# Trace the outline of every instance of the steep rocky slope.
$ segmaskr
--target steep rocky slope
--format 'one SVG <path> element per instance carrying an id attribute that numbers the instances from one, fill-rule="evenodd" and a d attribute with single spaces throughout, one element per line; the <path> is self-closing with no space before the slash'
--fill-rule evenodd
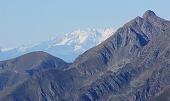
<path id="1" fill-rule="evenodd" d="M 115 32 L 115 34 L 99 45 L 87 51 L 83 54 L 79 56 L 69 68 L 64 71 L 58 70 L 51 70 L 43 72 L 38 73 L 30 78 L 26 81 L 19 85 L 13 90 L 2 98 L 1 101 L 145 101 L 155 99 L 162 96 L 170 96 L 168 92 L 169 92 L 170 80 L 170 22 L 159 17 L 155 15 L 155 13 L 149 10 L 144 13 L 143 17 L 137 17 L 131 21 L 126 24 Z M 164 99 L 168 101 L 168 97 Z M 162 99 L 158 100 L 161 101 Z"/>

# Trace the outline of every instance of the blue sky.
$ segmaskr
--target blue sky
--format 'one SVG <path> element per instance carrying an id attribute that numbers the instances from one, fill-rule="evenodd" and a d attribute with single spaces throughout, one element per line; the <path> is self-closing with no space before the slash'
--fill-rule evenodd
<path id="1" fill-rule="evenodd" d="M 140 17 L 147 10 L 152 10 L 158 15 L 163 18 L 170 19 L 170 15 L 169 10 L 170 10 L 169 3 L 170 5 L 170 0 L 0 0 L 0 47 L 14 47 L 19 46 L 25 44 L 36 43 L 41 41 L 46 40 L 57 35 L 57 34 L 61 34 L 76 30 L 76 29 L 97 28 L 105 28 L 112 27 L 116 29 L 121 26 L 128 21 L 139 15 Z"/>

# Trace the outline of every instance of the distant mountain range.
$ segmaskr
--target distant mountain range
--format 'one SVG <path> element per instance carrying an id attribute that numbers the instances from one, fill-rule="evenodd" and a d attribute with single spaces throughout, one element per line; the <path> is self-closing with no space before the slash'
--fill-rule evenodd
<path id="1" fill-rule="evenodd" d="M 52 56 L 47 53 L 41 52 L 35 52 L 24 55 L 14 59 L 0 62 L 0 81 L 1 79 L 0 85 L 1 89 L 0 94 L 0 101 L 170 101 L 170 31 L 170 21 L 158 17 L 153 11 L 149 10 L 143 14 L 143 17 L 137 17 L 132 20 L 124 25 L 120 28 L 113 34 L 103 42 L 94 47 L 93 47 L 86 51 L 82 54 L 77 57 L 73 63 L 69 64 L 58 58 Z M 3 74 L 9 71 L 13 72 L 19 75 L 12 76 L 8 74 Z M 69 41 L 61 41 L 60 45 L 65 44 Z M 22 74 L 27 76 L 18 76 Z"/>
<path id="2" fill-rule="evenodd" d="M 68 62 L 73 62 L 76 57 L 84 52 L 90 48 L 97 45 L 112 35 L 114 32 L 113 28 L 107 28 L 109 29 L 99 30 L 94 29 L 78 30 L 74 31 L 70 33 L 64 35 L 60 35 L 56 36 L 56 38 L 51 40 L 42 42 L 38 44 L 32 45 L 28 45 L 15 48 L 4 48 L 0 49 L 0 61 L 5 60 L 17 57 L 18 56 L 31 52 L 36 51 L 43 51 L 47 52 L 64 60 Z"/>

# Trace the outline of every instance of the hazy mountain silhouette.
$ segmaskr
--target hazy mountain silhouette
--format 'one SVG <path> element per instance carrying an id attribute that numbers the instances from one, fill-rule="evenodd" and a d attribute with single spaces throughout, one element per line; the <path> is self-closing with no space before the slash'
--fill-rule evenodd
<path id="1" fill-rule="evenodd" d="M 143 17 L 137 17 L 120 28 L 108 39 L 97 46 L 90 49 L 76 59 L 73 64 L 70 65 L 68 69 L 62 70 L 49 70 L 42 72 L 37 73 L 24 82 L 17 86 L 7 94 L 2 97 L 1 101 L 142 101 L 153 100 L 159 98 L 161 99 L 157 101 L 168 100 L 169 93 L 165 92 L 169 92 L 170 80 L 170 21 L 165 20 L 159 17 L 152 11 L 149 10 L 144 13 Z"/>
<path id="2" fill-rule="evenodd" d="M 35 43 L 31 45 L 26 45 L 14 48 L 0 48 L 0 60 L 5 60 L 20 56 L 27 53 L 37 51 L 43 51 L 51 54 L 52 55 L 62 59 L 65 61 L 69 62 L 73 62 L 77 56 L 81 54 L 85 51 L 97 45 L 106 39 L 111 35 L 115 32 L 114 31 L 113 28 L 101 29 L 91 29 L 87 28 L 89 29 L 79 30 L 81 29 L 65 34 L 59 34 L 53 39 L 38 43 Z"/>

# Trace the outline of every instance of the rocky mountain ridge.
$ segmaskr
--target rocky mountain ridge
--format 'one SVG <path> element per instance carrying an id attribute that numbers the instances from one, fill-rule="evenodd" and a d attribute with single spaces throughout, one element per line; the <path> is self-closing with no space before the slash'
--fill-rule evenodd
<path id="1" fill-rule="evenodd" d="M 38 73 L 30 78 L 26 81 L 19 85 L 13 90 L 1 98 L 1 101 L 147 101 L 154 100 L 160 98 L 158 101 L 162 101 L 163 99 L 168 101 L 170 96 L 168 92 L 170 84 L 170 30 L 170 21 L 163 19 L 159 17 L 152 11 L 149 10 L 144 13 L 143 17 L 137 17 L 124 25 L 124 26 L 120 28 L 110 37 L 106 40 L 100 44 L 88 50 L 77 58 L 67 69 L 63 70 L 49 70 L 42 72 Z"/>

